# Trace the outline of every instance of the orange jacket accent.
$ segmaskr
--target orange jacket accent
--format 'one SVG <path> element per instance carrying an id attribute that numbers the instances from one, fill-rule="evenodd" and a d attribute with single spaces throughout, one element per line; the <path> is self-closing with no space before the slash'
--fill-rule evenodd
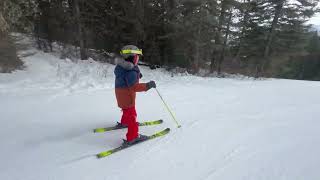
<path id="1" fill-rule="evenodd" d="M 138 82 L 133 85 L 133 86 L 126 88 L 116 88 L 115 91 L 117 102 L 119 107 L 123 109 L 128 109 L 126 108 L 134 107 L 135 106 L 136 92 L 148 91 L 147 90 L 147 88 L 146 83 L 139 83 L 139 80 Z"/>

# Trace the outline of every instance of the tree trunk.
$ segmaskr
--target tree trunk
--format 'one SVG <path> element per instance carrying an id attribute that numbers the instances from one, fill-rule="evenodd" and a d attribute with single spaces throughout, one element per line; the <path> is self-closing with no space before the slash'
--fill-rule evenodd
<path id="1" fill-rule="evenodd" d="M 3 16 L 1 10 L 0 12 L 0 36 L 2 36 L 8 32 L 9 27 L 6 21 Z"/>
<path id="2" fill-rule="evenodd" d="M 76 19 L 77 23 L 78 34 L 80 49 L 80 54 L 81 60 L 86 60 L 88 59 L 85 45 L 85 41 L 83 29 L 83 25 L 81 21 L 81 14 L 79 2 L 80 1 L 82 0 L 74 0 L 75 10 Z"/>
<path id="3" fill-rule="evenodd" d="M 267 42 L 265 47 L 264 56 L 264 57 L 268 57 L 270 53 L 270 47 L 273 40 L 275 33 L 275 29 L 277 28 L 278 22 L 281 14 L 282 8 L 283 10 L 283 5 L 285 0 L 280 0 L 282 1 L 277 2 L 277 6 L 275 8 L 275 15 L 273 19 L 271 27 L 267 38 Z"/>
<path id="4" fill-rule="evenodd" d="M 200 51 L 200 44 L 201 38 L 200 40 L 201 34 L 201 24 L 200 22 L 198 28 L 197 37 L 195 43 L 195 53 L 193 63 L 193 67 L 194 73 L 198 73 L 199 71 L 199 67 Z"/>
<path id="5" fill-rule="evenodd" d="M 243 46 L 243 39 L 246 33 L 246 28 L 248 23 L 250 8 L 249 10 L 250 4 L 249 5 L 250 1 L 251 0 L 244 0 L 244 3 L 248 3 L 245 5 L 247 5 L 245 10 L 244 13 L 243 18 L 243 22 L 241 30 L 240 40 L 238 50 L 235 56 L 234 60 L 237 61 L 238 61 L 242 52 Z"/>
<path id="6" fill-rule="evenodd" d="M 213 51 L 212 54 L 210 66 L 210 73 L 213 73 L 215 68 L 215 51 Z"/>
<path id="7" fill-rule="evenodd" d="M 136 45 L 137 45 L 142 48 L 144 45 L 145 38 L 144 25 L 144 0 L 136 0 L 135 3 L 136 3 L 136 7 L 135 14 L 137 18 L 137 21 L 135 25 L 136 26 L 137 34 L 136 41 Z"/>
<path id="8" fill-rule="evenodd" d="M 227 7 L 227 1 L 229 0 L 225 0 L 221 1 L 221 7 L 220 14 L 218 20 L 218 24 L 217 31 L 216 29 L 214 40 L 215 38 L 215 46 L 213 50 L 211 61 L 210 72 L 214 72 L 213 71 L 215 67 L 215 62 L 213 62 L 217 59 L 218 62 L 219 60 L 221 55 L 222 49 L 222 39 L 221 41 L 222 34 L 221 36 L 222 31 L 222 27 L 224 23 L 225 19 L 225 15 Z M 217 65 L 218 67 L 218 64 Z"/>
<path id="9" fill-rule="evenodd" d="M 271 27 L 267 36 L 266 44 L 264 52 L 263 58 L 259 64 L 258 63 L 257 68 L 256 77 L 260 76 L 261 74 L 265 69 L 266 64 L 268 63 L 268 59 L 270 54 L 270 48 L 273 41 L 274 37 L 276 31 L 274 30 L 277 28 L 280 16 L 281 16 L 281 11 L 282 11 L 285 0 L 282 0 L 278 1 L 276 6 L 275 8 L 275 12 Z"/>
<path id="10" fill-rule="evenodd" d="M 229 34 L 230 31 L 229 31 L 232 18 L 232 12 L 229 12 L 229 15 L 227 25 L 226 33 L 225 35 L 223 44 L 221 53 L 220 54 L 220 59 L 219 57 L 217 68 L 218 68 L 218 72 L 219 76 L 221 74 L 221 70 L 222 62 L 224 61 L 225 55 L 225 51 L 227 47 L 227 42 Z"/>
<path id="11" fill-rule="evenodd" d="M 227 1 L 229 0 L 223 0 L 221 3 L 221 9 L 220 13 L 219 18 L 218 30 L 215 38 L 215 43 L 220 45 L 222 44 L 221 39 L 222 26 L 223 26 L 225 20 L 225 16 L 227 7 Z"/>
<path id="12" fill-rule="evenodd" d="M 176 6 L 176 0 L 169 0 L 169 4 L 170 10 L 173 10 Z"/>
<path id="13" fill-rule="evenodd" d="M 0 73 L 9 73 L 16 69 L 21 68 L 23 64 L 23 63 L 17 56 L 16 49 L 15 45 L 9 36 L 9 26 L 7 22 L 4 18 L 3 16 L 3 12 L 4 11 L 0 11 Z M 1 8 L 1 4 L 0 4 L 0 10 L 2 10 L 3 5 Z"/>

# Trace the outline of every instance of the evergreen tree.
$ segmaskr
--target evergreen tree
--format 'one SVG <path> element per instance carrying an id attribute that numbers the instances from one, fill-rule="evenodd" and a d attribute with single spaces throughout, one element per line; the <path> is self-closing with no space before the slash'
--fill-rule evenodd
<path id="1" fill-rule="evenodd" d="M 317 33 L 318 32 L 313 32 L 308 44 L 306 48 L 307 51 L 311 54 L 320 54 L 320 38 Z"/>

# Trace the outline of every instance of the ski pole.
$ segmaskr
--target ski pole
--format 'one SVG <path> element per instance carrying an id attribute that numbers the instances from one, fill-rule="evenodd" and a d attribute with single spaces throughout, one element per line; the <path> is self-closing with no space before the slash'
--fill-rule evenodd
<path id="1" fill-rule="evenodd" d="M 163 103 L 171 115 L 173 119 L 177 125 L 178 128 L 182 127 L 181 126 L 176 119 L 174 115 L 171 110 L 170 110 L 168 106 L 162 97 L 157 88 L 156 89 L 155 87 L 156 91 L 161 99 Z"/>

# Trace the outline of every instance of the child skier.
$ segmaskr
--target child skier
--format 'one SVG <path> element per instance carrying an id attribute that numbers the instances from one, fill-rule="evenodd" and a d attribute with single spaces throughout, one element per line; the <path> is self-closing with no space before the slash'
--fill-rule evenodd
<path id="1" fill-rule="evenodd" d="M 138 128 L 137 115 L 135 105 L 136 92 L 147 91 L 152 88 L 156 88 L 156 84 L 153 80 L 147 83 L 139 83 L 139 80 L 142 76 L 138 67 L 138 63 L 139 59 L 142 54 L 142 50 L 133 45 L 126 45 L 121 49 L 120 53 L 123 58 L 117 58 L 116 62 L 116 66 L 114 71 L 115 75 L 115 93 L 118 105 L 122 110 L 123 114 L 120 123 L 118 122 L 117 126 L 124 127 L 129 127 L 126 136 L 126 141 L 123 143 L 129 144 L 129 145 L 139 141 L 148 138 L 144 135 L 138 134 Z"/>

